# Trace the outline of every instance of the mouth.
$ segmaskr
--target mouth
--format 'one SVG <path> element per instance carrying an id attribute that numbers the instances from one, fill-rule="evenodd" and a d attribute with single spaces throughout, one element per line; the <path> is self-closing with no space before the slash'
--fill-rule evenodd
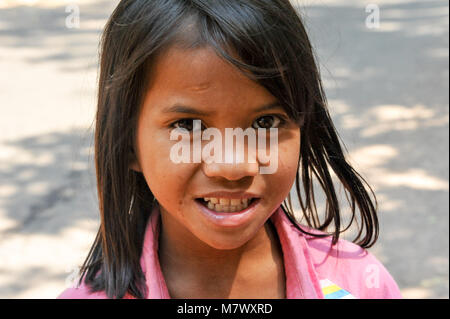
<path id="1" fill-rule="evenodd" d="M 214 212 L 229 213 L 236 213 L 241 212 L 245 210 L 249 207 L 254 205 L 260 199 L 256 197 L 252 198 L 235 199 L 223 198 L 218 198 L 213 197 L 209 198 L 197 198 L 194 200 L 206 208 Z"/>

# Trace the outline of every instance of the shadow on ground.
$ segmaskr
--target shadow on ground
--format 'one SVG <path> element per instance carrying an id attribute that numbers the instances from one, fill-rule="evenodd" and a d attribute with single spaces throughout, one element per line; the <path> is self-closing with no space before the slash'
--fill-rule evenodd
<path id="1" fill-rule="evenodd" d="M 377 246 L 372 250 L 381 259 L 392 274 L 407 297 L 431 297 L 448 298 L 448 162 L 449 158 L 448 113 L 448 1 L 411 1 L 403 4 L 388 4 L 380 6 L 381 28 L 376 30 L 366 28 L 365 21 L 367 16 L 364 7 L 358 8 L 342 5 L 337 6 L 327 5 L 301 7 L 321 64 L 331 111 L 338 130 L 350 153 L 350 159 L 376 189 L 380 202 L 381 238 Z"/>
<path id="2" fill-rule="evenodd" d="M 93 152 L 92 146 L 93 140 L 90 130 L 79 129 L 70 131 L 66 133 L 58 132 L 27 138 L 12 142 L 4 143 L 5 149 L 10 152 L 11 160 L 7 163 L 2 162 L 2 169 L 0 173 L 0 178 L 8 188 L 4 188 L 3 192 L 7 193 L 7 197 L 1 196 L 2 208 L 6 210 L 8 218 L 15 221 L 13 227 L 3 230 L 3 235 L 17 232 L 38 233 L 45 231 L 57 236 L 63 228 L 74 223 L 73 216 L 70 211 L 60 213 L 65 215 L 66 223 L 55 225 L 51 229 L 45 226 L 48 222 L 47 218 L 53 218 L 54 216 L 46 216 L 46 212 L 57 206 L 61 208 L 65 206 L 72 207 L 74 201 L 79 201 L 78 192 L 89 190 L 93 202 L 96 202 L 94 162 L 92 162 Z M 78 217 L 87 217 L 92 218 L 94 212 L 86 212 Z M 18 159 L 14 163 L 14 158 Z"/>
<path id="3" fill-rule="evenodd" d="M 81 66 L 85 67 L 85 61 L 89 61 L 88 68 L 97 68 L 96 51 L 100 38 L 100 33 L 106 20 L 118 1 L 114 0 L 100 0 L 90 3 L 85 3 L 79 6 L 80 14 L 80 28 L 66 26 L 66 21 L 73 11 L 66 12 L 67 5 L 55 7 L 22 6 L 0 9 L 0 41 L 3 47 L 7 47 L 18 50 L 25 49 L 42 51 L 37 55 L 31 56 L 26 60 L 31 65 L 49 61 L 54 64 L 58 64 L 61 69 L 68 72 L 75 71 Z"/>

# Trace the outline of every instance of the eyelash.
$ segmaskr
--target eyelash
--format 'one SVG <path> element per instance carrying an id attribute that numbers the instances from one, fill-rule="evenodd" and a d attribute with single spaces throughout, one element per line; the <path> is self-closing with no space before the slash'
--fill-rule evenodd
<path id="1" fill-rule="evenodd" d="M 270 116 L 278 118 L 280 122 L 277 128 L 283 127 L 286 125 L 287 121 L 287 119 L 283 116 L 276 114 L 266 114 L 268 115 L 264 115 L 257 118 L 253 123 L 259 119 L 262 118 L 266 117 L 270 117 Z M 194 121 L 192 120 L 197 120 L 197 118 L 182 118 L 170 124 L 171 129 L 172 128 L 176 128 L 176 124 L 182 121 L 189 120 Z M 202 125 L 203 127 L 203 124 Z"/>

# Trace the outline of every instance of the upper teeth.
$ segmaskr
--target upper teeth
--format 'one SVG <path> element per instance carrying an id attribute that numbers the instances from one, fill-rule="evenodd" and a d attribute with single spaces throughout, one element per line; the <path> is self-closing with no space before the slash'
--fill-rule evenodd
<path id="1" fill-rule="evenodd" d="M 227 206 L 231 205 L 233 206 L 243 204 L 247 205 L 249 201 L 249 199 L 248 198 L 242 199 L 237 199 L 219 198 L 204 198 L 205 201 L 210 202 L 214 204 L 226 205 Z"/>
<path id="2" fill-rule="evenodd" d="M 207 203 L 208 201 L 208 208 L 219 212 L 229 212 L 240 211 L 248 207 L 249 201 L 252 200 L 248 198 L 242 199 L 236 199 L 220 198 L 216 198 L 212 197 L 214 198 L 203 198 Z"/>

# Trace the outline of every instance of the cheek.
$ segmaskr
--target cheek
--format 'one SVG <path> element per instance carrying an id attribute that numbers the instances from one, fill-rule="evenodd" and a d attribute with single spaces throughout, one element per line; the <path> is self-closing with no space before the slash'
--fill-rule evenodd
<path id="1" fill-rule="evenodd" d="M 271 175 L 267 175 L 269 180 L 268 183 L 270 188 L 273 190 L 274 196 L 279 196 L 281 200 L 287 196 L 293 184 L 294 184 L 297 173 L 300 150 L 300 135 L 298 133 L 285 140 L 281 141 L 278 146 L 278 169 L 276 173 Z"/>
<path id="2" fill-rule="evenodd" d="M 286 174 L 290 175 L 296 174 L 298 166 L 299 161 L 300 149 L 300 137 L 296 138 L 293 138 L 285 143 L 281 143 L 279 150 L 279 160 L 281 168 Z"/>
<path id="3" fill-rule="evenodd" d="M 192 175 L 195 168 L 193 164 L 177 164 L 171 161 L 170 156 L 170 151 L 174 142 L 169 139 L 165 133 L 156 133 L 145 135 L 149 137 L 138 141 L 139 149 L 139 160 L 143 174 L 150 189 L 158 201 L 165 207 L 178 210 L 182 203 L 185 193 L 188 189 L 188 183 Z"/>

